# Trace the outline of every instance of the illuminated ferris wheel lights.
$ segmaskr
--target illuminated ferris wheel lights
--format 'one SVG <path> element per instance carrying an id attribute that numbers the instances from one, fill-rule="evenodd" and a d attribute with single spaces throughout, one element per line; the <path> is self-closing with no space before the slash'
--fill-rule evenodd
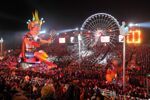
<path id="1" fill-rule="evenodd" d="M 91 33 L 90 29 L 89 31 L 88 29 L 88 33 Z"/>
<path id="2" fill-rule="evenodd" d="M 113 32 L 110 28 L 109 32 Z"/>
<path id="3" fill-rule="evenodd" d="M 97 30 L 95 36 L 99 36 L 98 37 L 102 35 L 103 31 L 104 30 Z"/>
<path id="4" fill-rule="evenodd" d="M 87 34 L 84 35 L 83 33 L 83 37 L 86 38 L 83 43 L 84 43 L 86 47 L 90 46 L 92 47 L 96 45 L 98 46 L 103 45 L 103 41 L 100 41 L 101 36 L 103 39 L 102 40 L 108 40 L 110 39 L 110 42 L 107 42 L 107 46 L 111 47 L 113 47 L 109 45 L 117 45 L 115 44 L 119 41 L 116 41 L 120 32 L 119 33 L 120 26 L 118 21 L 112 16 L 108 14 L 104 13 L 97 13 L 87 18 L 82 25 L 81 29 L 82 27 L 83 29 L 88 31 L 89 29 L 91 32 L 92 33 L 88 34 L 92 36 L 87 36 Z M 111 37 L 109 39 L 104 37 L 104 38 L 102 37 L 105 36 L 109 36 Z M 89 46 L 87 43 L 87 42 L 91 44 Z"/>

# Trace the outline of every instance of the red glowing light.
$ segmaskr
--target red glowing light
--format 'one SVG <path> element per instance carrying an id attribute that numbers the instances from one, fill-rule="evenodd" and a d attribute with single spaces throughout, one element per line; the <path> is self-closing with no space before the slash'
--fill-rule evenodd
<path id="1" fill-rule="evenodd" d="M 128 36 L 127 37 L 127 43 L 133 43 L 137 44 L 141 43 L 141 31 L 140 30 L 136 30 L 134 31 L 130 31 Z"/>

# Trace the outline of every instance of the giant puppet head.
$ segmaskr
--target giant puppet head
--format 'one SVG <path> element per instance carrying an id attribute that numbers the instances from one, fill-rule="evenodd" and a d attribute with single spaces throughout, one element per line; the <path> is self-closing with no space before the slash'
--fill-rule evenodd
<path id="1" fill-rule="evenodd" d="M 34 14 L 33 12 L 33 16 L 32 21 L 30 20 L 29 19 L 27 23 L 28 25 L 28 29 L 29 29 L 31 34 L 33 35 L 37 35 L 41 29 L 42 24 L 46 22 L 42 19 L 44 18 L 41 18 L 39 21 L 38 13 L 36 10 Z"/>

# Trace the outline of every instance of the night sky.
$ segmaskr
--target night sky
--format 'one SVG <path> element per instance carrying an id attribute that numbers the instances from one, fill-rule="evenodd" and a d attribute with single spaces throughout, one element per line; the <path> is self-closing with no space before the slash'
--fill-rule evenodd
<path id="1" fill-rule="evenodd" d="M 22 33 L 23 34 L 27 31 L 27 27 L 26 22 L 27 20 L 32 18 L 32 13 L 36 8 L 39 12 L 39 16 L 44 18 L 46 22 L 43 28 L 48 29 L 53 29 L 59 30 L 71 28 L 80 27 L 86 18 L 93 14 L 98 13 L 107 13 L 112 15 L 113 16 L 121 23 L 122 21 L 139 23 L 140 22 L 150 22 L 150 4 L 148 0 L 2 0 L 0 4 L 0 36 L 5 38 L 6 39 L 9 37 L 14 36 L 10 39 L 13 39 L 13 37 L 18 36 L 17 38 L 20 38 Z M 145 38 L 145 43 L 150 43 L 150 29 L 142 29 L 143 35 Z"/>

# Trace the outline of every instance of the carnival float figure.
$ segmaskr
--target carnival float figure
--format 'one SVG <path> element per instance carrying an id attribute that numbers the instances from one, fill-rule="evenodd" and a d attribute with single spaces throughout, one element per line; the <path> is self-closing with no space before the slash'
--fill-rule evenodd
<path id="1" fill-rule="evenodd" d="M 53 39 L 52 41 L 52 38 L 51 38 L 47 40 L 45 40 L 39 37 L 39 35 L 41 28 L 42 24 L 45 22 L 42 17 L 39 21 L 38 13 L 36 10 L 34 14 L 33 12 L 33 16 L 32 21 L 30 20 L 27 22 L 28 26 L 29 32 L 26 33 L 23 38 L 22 45 L 22 50 L 20 56 L 22 62 L 29 63 L 41 63 L 43 62 L 48 65 L 49 68 L 57 67 L 57 65 L 53 63 L 53 62 L 49 60 L 49 57 L 47 53 L 42 50 L 38 50 L 37 48 L 38 48 L 43 44 L 48 44 L 52 43 Z"/>

